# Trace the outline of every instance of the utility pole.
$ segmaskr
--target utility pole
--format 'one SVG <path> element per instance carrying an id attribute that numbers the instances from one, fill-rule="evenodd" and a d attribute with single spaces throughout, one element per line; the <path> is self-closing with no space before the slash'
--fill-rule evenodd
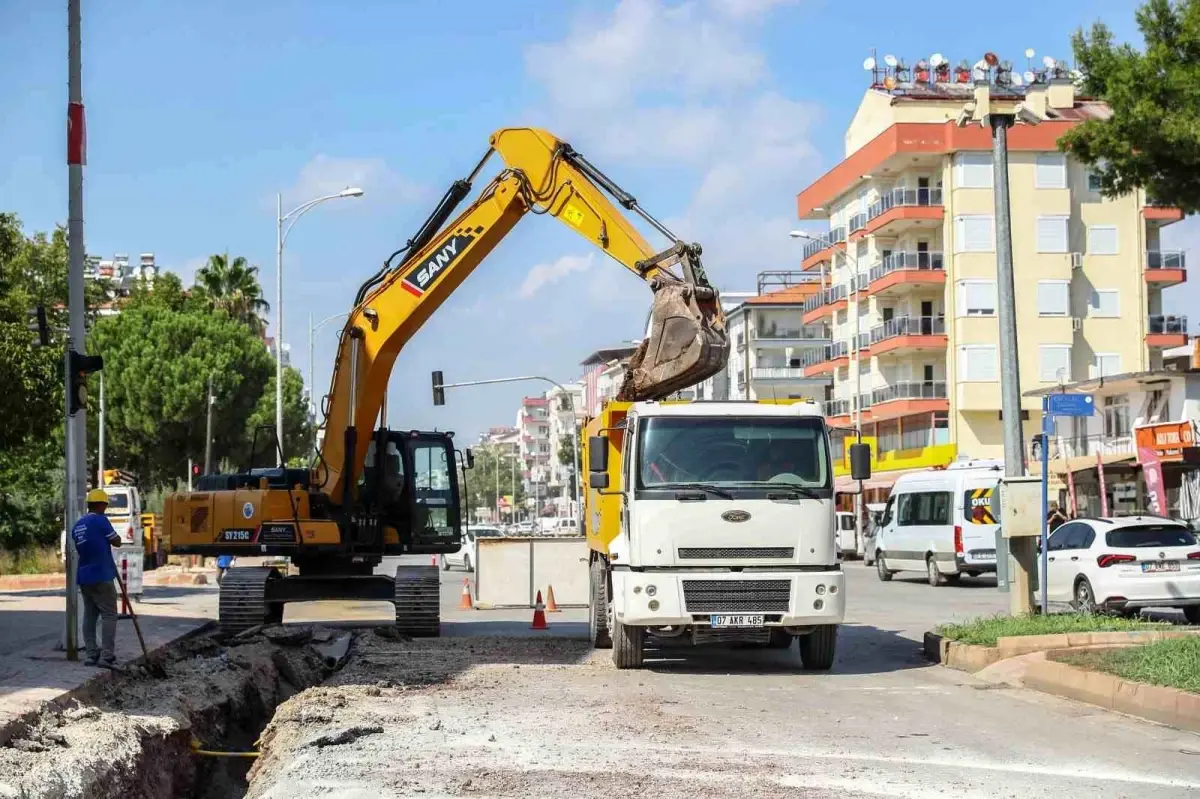
<path id="1" fill-rule="evenodd" d="M 64 376 L 67 388 L 66 478 L 64 524 L 68 533 L 76 520 L 82 516 L 86 479 L 86 407 L 71 413 L 71 390 L 73 378 L 70 369 L 72 348 L 85 351 L 84 263 L 85 251 L 83 216 L 83 169 L 86 159 L 85 115 L 82 99 L 81 64 L 81 0 L 68 0 L 68 261 L 68 295 L 69 335 L 66 342 L 67 356 Z M 77 641 L 79 596 L 76 580 L 77 551 L 69 533 L 65 547 L 66 591 L 66 638 L 67 660 L 78 660 Z"/>
<path id="2" fill-rule="evenodd" d="M 206 406 L 206 432 L 205 451 L 204 474 L 212 474 L 211 464 L 213 436 L 212 429 L 212 423 L 213 407 L 215 399 L 213 395 L 213 378 L 210 372 L 207 385 Z"/>
<path id="3" fill-rule="evenodd" d="M 1001 397 L 1006 476 L 1020 476 L 1025 474 L 1025 462 L 1021 413 L 1019 365 L 1017 346 L 1014 273 L 1009 192 L 1007 130 L 1015 122 L 1012 115 L 992 113 L 988 117 L 992 132 L 994 199 L 996 224 L 997 286 L 1001 381 Z"/>
<path id="4" fill-rule="evenodd" d="M 98 450 L 96 487 L 104 487 L 105 453 L 105 432 L 106 416 L 105 383 L 103 371 L 99 375 L 99 407 L 98 430 Z"/>

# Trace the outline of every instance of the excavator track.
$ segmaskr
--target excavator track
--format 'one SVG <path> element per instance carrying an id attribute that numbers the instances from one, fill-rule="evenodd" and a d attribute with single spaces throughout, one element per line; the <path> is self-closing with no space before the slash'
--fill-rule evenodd
<path id="1" fill-rule="evenodd" d="M 268 582 L 282 577 L 276 569 L 265 567 L 236 567 L 228 570 L 222 580 L 219 598 L 219 624 L 223 632 L 236 633 L 264 623 L 281 622 L 283 605 L 273 606 L 266 603 L 266 590 Z"/>
<path id="2" fill-rule="evenodd" d="M 437 566 L 402 566 L 397 568 L 395 576 L 395 599 L 396 627 L 399 632 L 415 637 L 436 637 L 440 635 L 440 578 Z"/>

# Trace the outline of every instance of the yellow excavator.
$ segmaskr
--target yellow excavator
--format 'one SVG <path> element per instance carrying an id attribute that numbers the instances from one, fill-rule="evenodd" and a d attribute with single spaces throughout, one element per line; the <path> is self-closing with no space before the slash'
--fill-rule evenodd
<path id="1" fill-rule="evenodd" d="M 292 568 L 236 567 L 227 571 L 220 588 L 219 621 L 223 630 L 237 631 L 281 619 L 286 602 L 322 600 L 381 600 L 394 602 L 397 628 L 410 635 L 433 636 L 439 633 L 439 578 L 436 566 L 400 566 L 393 575 L 374 573 L 384 556 L 457 552 L 461 545 L 459 469 L 471 466 L 470 450 L 460 461 L 450 432 L 375 429 L 395 359 L 415 333 L 522 218 L 531 213 L 557 218 L 649 284 L 653 296 L 649 331 L 628 366 L 618 398 L 632 401 L 664 398 L 725 368 L 729 342 L 719 296 L 702 269 L 700 245 L 682 242 L 616 184 L 565 142 L 538 128 L 506 128 L 491 135 L 489 149 L 467 178 L 455 181 L 413 238 L 360 287 L 340 339 L 330 393 L 323 399 L 324 435 L 312 469 L 276 468 L 203 476 L 194 491 L 168 496 L 163 514 L 170 551 L 177 554 L 287 557 Z M 459 216 L 449 221 L 493 153 L 505 162 L 502 169 Z M 618 207 L 635 214 L 672 243 L 665 251 L 653 250 Z"/>

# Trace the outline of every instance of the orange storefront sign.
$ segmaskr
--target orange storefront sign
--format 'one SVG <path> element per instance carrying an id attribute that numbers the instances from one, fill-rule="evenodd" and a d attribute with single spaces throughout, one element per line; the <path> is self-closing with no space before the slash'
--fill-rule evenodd
<path id="1" fill-rule="evenodd" d="M 1135 428 L 1135 441 L 1137 450 L 1152 450 L 1160 461 L 1179 461 L 1183 459 L 1183 449 L 1195 446 L 1195 437 L 1193 423 L 1189 420 L 1148 425 Z"/>

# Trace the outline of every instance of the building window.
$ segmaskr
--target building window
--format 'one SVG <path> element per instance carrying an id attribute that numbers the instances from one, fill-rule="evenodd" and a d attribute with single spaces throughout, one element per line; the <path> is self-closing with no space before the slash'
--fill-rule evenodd
<path id="1" fill-rule="evenodd" d="M 997 303 L 996 281 L 988 280 L 961 280 L 959 284 L 958 300 L 959 310 L 959 316 L 994 316 Z"/>
<path id="2" fill-rule="evenodd" d="M 993 184 L 993 171 L 991 154 L 987 152 L 959 152 L 955 158 L 955 183 L 957 188 L 980 188 L 991 189 Z"/>
<path id="3" fill-rule="evenodd" d="M 964 382 L 995 382 L 997 378 L 997 353 L 995 345 L 961 345 L 959 349 L 959 370 L 960 380 Z"/>
<path id="4" fill-rule="evenodd" d="M 1087 173 L 1087 187 L 1090 192 L 1100 192 L 1102 187 L 1100 177 L 1098 173 L 1089 170 Z"/>
<path id="5" fill-rule="evenodd" d="M 1165 390 L 1159 388 L 1148 393 L 1147 398 L 1147 407 L 1145 415 L 1146 421 L 1150 423 L 1157 423 L 1170 420 L 1169 399 L 1169 393 Z"/>
<path id="6" fill-rule="evenodd" d="M 1090 226 L 1088 230 L 1087 243 L 1087 252 L 1092 255 L 1117 255 L 1119 250 L 1118 232 L 1116 226 Z"/>
<path id="7" fill-rule="evenodd" d="M 955 252 L 963 253 L 970 252 L 994 252 L 994 236 L 993 217 L 989 215 L 960 215 L 955 218 Z"/>
<path id="8" fill-rule="evenodd" d="M 1037 308 L 1039 316 L 1065 316 L 1069 314 L 1069 285 L 1068 281 L 1052 280 L 1037 281 Z"/>
<path id="9" fill-rule="evenodd" d="M 928 446 L 932 443 L 933 433 L 933 420 L 931 415 L 903 417 L 903 430 L 901 447 L 905 450 L 918 449 Z"/>
<path id="10" fill-rule="evenodd" d="M 1090 378 L 1093 379 L 1105 377 L 1111 377 L 1121 373 L 1120 357 L 1120 353 L 1096 353 L 1094 356 L 1091 371 Z"/>
<path id="11" fill-rule="evenodd" d="M 878 423 L 877 428 L 877 442 L 880 453 L 891 452 L 900 449 L 902 445 L 901 438 L 899 420 L 891 420 Z"/>
<path id="12" fill-rule="evenodd" d="M 1064 155 L 1060 153 L 1043 153 L 1037 155 L 1035 173 L 1035 187 L 1039 189 L 1066 189 L 1066 160 Z"/>
<path id="13" fill-rule="evenodd" d="M 1111 289 L 1097 289 L 1092 292 L 1089 307 L 1089 315 L 1095 317 L 1102 317 L 1115 318 L 1120 316 L 1119 305 L 1119 291 Z"/>
<path id="14" fill-rule="evenodd" d="M 1128 437 L 1130 433 L 1129 406 L 1129 400 L 1128 395 L 1122 395 L 1103 397 L 1103 408 L 1104 433 L 1107 438 L 1121 438 Z"/>
<path id="15" fill-rule="evenodd" d="M 934 432 L 933 441 L 934 445 L 950 444 L 949 416 L 948 412 L 937 411 L 933 415 L 933 422 Z"/>
<path id="16" fill-rule="evenodd" d="M 1036 221 L 1036 245 L 1038 253 L 1068 253 L 1068 216 L 1039 216 Z"/>
<path id="17" fill-rule="evenodd" d="M 1071 347 L 1067 345 L 1051 344 L 1053 345 L 1040 345 L 1040 364 L 1039 377 L 1044 382 L 1057 382 L 1061 379 L 1070 381 L 1071 375 Z"/>

